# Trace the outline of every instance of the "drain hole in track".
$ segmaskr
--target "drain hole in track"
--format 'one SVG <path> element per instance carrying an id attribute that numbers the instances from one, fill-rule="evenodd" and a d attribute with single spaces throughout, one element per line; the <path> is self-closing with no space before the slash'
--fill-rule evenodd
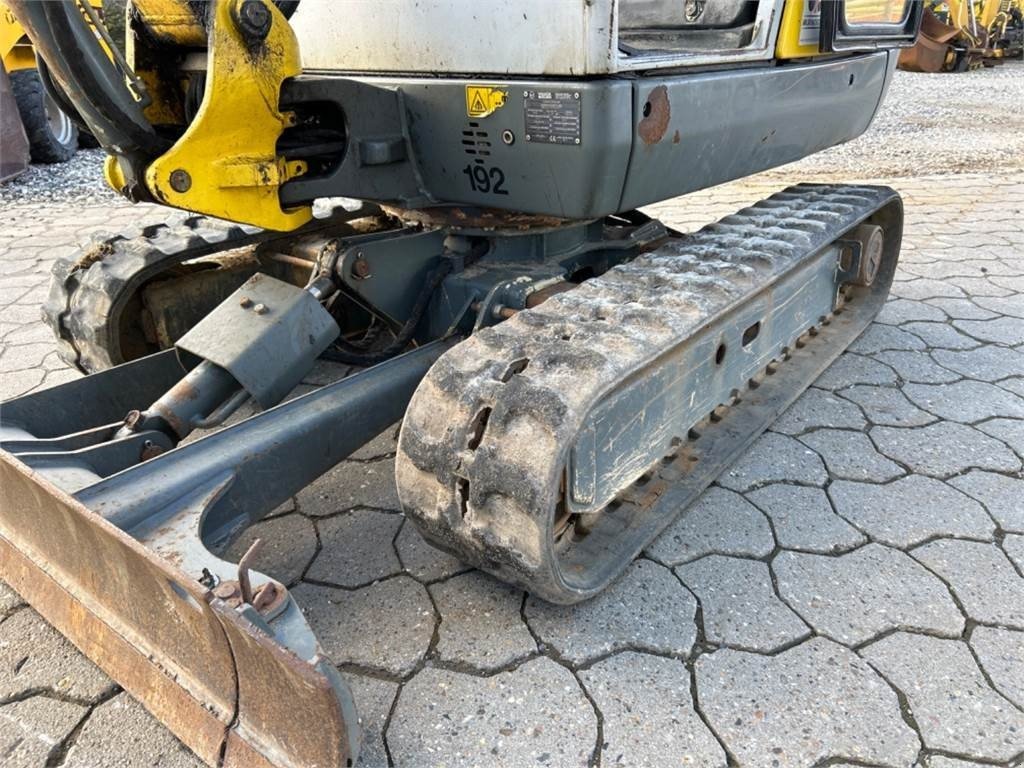
<path id="1" fill-rule="evenodd" d="M 470 450 L 475 450 L 480 444 L 487 426 L 492 411 L 492 407 L 485 407 L 475 416 L 471 426 L 471 433 L 467 445 Z"/>
<path id="2" fill-rule="evenodd" d="M 469 487 L 469 481 L 463 478 L 458 478 L 456 481 L 456 490 L 459 500 L 462 519 L 466 517 L 468 513 Z"/>
<path id="3" fill-rule="evenodd" d="M 718 366 L 722 364 L 726 356 L 727 349 L 725 343 L 720 343 L 716 350 L 715 357 L 715 362 Z"/>
<path id="4" fill-rule="evenodd" d="M 742 346 L 746 347 L 758 337 L 761 327 L 761 322 L 758 321 L 748 327 L 742 334 Z"/>
<path id="5" fill-rule="evenodd" d="M 511 380 L 512 377 L 523 372 L 530 362 L 529 358 L 524 358 L 511 362 L 505 372 L 501 375 L 500 380 L 502 383 L 506 383 Z"/>

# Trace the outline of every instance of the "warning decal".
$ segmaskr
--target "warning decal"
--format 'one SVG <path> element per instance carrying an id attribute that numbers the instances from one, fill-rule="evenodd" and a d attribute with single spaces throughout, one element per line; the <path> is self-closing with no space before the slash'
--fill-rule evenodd
<path id="1" fill-rule="evenodd" d="M 467 116 L 471 118 L 480 118 L 488 116 L 504 106 L 507 96 L 507 91 L 492 86 L 466 85 L 466 102 Z"/>

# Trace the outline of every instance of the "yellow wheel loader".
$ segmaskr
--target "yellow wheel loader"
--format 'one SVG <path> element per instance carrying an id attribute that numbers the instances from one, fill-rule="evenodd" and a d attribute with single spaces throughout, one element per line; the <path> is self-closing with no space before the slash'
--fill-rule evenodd
<path id="1" fill-rule="evenodd" d="M 28 139 L 32 162 L 53 163 L 65 162 L 75 155 L 80 141 L 89 145 L 91 138 L 85 131 L 80 134 L 73 110 L 52 83 L 47 82 L 48 74 L 45 65 L 38 62 L 31 41 L 10 9 L 0 1 L 0 60 L 10 82 L 14 105 L 5 102 L 3 110 L 17 110 L 10 115 L 17 114 Z M 16 141 L 16 125 L 4 126 L 3 144 L 5 153 L 15 151 L 9 142 Z M 89 0 L 91 7 L 98 12 L 101 7 L 102 0 Z"/>
<path id="2" fill-rule="evenodd" d="M 637 211 L 642 206 L 772 168 L 857 137 L 869 126 L 891 82 L 900 48 L 913 44 L 923 11 L 919 2 L 578 0 L 482 4 L 466 0 L 132 1 L 125 59 L 103 53 L 103 25 L 77 3 L 9 0 L 60 90 L 107 152 L 105 179 L 126 198 L 191 211 L 184 220 L 101 241 L 56 262 L 44 312 L 63 358 L 90 375 L 4 403 L 0 412 L 0 576 L 212 766 L 351 766 L 358 757 L 357 705 L 285 585 L 252 568 L 252 550 L 236 564 L 217 555 L 253 523 L 400 419 L 395 476 L 402 509 L 431 543 L 546 600 L 570 605 L 601 592 L 865 329 L 885 301 L 899 255 L 903 217 L 901 198 L 886 186 L 800 184 L 687 235 Z M 356 372 L 295 399 L 283 400 L 319 358 L 341 362 Z M 237 418 L 246 402 L 257 414 Z"/>

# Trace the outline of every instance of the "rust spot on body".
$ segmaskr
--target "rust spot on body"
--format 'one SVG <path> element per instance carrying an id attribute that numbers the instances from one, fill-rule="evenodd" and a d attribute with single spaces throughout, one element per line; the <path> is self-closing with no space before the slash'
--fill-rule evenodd
<path id="1" fill-rule="evenodd" d="M 660 142 L 667 131 L 671 116 L 671 109 L 666 86 L 662 85 L 654 89 L 650 94 L 643 108 L 643 116 L 638 125 L 638 132 L 644 143 L 650 145 Z"/>

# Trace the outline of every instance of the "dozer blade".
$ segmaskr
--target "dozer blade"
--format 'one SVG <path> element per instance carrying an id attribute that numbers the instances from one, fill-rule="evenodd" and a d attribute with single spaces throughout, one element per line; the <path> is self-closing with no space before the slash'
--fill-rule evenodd
<path id="1" fill-rule="evenodd" d="M 209 765 L 242 766 L 344 765 L 350 750 L 346 721 L 354 723 L 353 712 L 344 713 L 323 659 L 307 662 L 288 652 L 245 617 L 179 569 L 153 553 L 7 453 L 0 453 L 0 576 L 21 594 L 41 615 L 146 707 Z M 295 706 L 301 705 L 303 719 L 295 719 Z"/>
<path id="2" fill-rule="evenodd" d="M 246 567 L 226 562 L 211 553 L 401 417 L 417 382 L 449 344 L 437 341 L 166 452 L 154 451 L 157 432 L 117 438 L 123 414 L 144 406 L 179 381 L 183 371 L 171 350 L 4 403 L 0 408 L 0 573 L 39 613 L 160 719 L 208 765 L 236 768 L 330 768 L 353 765 L 358 751 L 358 723 L 348 687 L 325 655 L 285 585 Z M 129 468 L 113 469 L 130 453 Z"/>

